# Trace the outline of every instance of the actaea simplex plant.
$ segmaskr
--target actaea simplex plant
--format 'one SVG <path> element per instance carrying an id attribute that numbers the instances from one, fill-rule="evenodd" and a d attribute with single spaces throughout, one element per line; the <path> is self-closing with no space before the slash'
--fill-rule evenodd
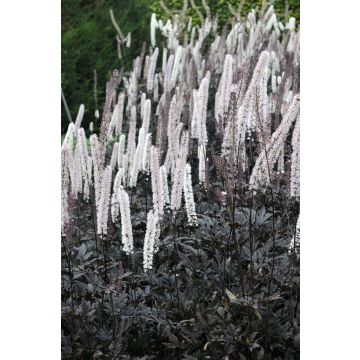
<path id="1" fill-rule="evenodd" d="M 245 334 L 254 331 L 254 322 L 261 319 L 263 334 L 259 348 L 246 345 L 246 358 L 255 359 L 262 354 L 268 358 L 273 354 L 271 305 L 281 294 L 277 272 L 282 260 L 277 256 L 286 228 L 287 240 L 284 253 L 293 259 L 292 272 L 299 257 L 300 138 L 299 49 L 299 36 L 294 17 L 282 25 L 271 6 L 258 14 L 253 9 L 245 19 L 236 13 L 228 29 L 218 29 L 216 16 L 212 16 L 208 7 L 200 25 L 193 26 L 184 9 L 165 22 L 152 15 L 150 27 L 150 45 L 147 56 L 144 50 L 134 61 L 130 72 L 114 70 L 106 86 L 106 97 L 98 135 L 92 122 L 88 131 L 81 126 L 84 115 L 84 105 L 80 106 L 75 122 L 69 124 L 61 149 L 61 226 L 64 261 L 63 273 L 68 277 L 64 281 L 64 307 L 76 308 L 76 302 L 84 303 L 76 295 L 79 261 L 86 261 L 79 255 L 78 244 L 94 241 L 96 256 L 93 277 L 103 284 L 102 306 L 106 307 L 106 296 L 110 299 L 112 336 L 110 350 L 119 355 L 124 350 L 123 337 L 130 325 L 117 314 L 116 301 L 114 306 L 113 292 L 124 280 L 113 275 L 119 262 L 127 264 L 127 291 L 135 303 L 137 278 L 141 273 L 153 286 L 161 264 L 156 262 L 157 256 L 167 256 L 175 297 L 174 304 L 177 318 L 181 318 L 184 285 L 178 264 L 184 260 L 182 240 L 197 240 L 197 259 L 202 259 L 202 240 L 198 235 L 207 217 L 203 204 L 207 203 L 219 209 L 218 214 L 226 225 L 223 245 L 219 249 L 219 291 L 213 296 L 230 300 L 230 304 L 245 304 L 246 323 Z M 264 307 L 262 316 L 253 294 L 264 286 Z M 120 54 L 123 43 L 130 46 L 131 35 L 118 42 Z M 88 331 L 86 335 L 89 349 L 95 349 Z M 117 32 L 122 32 L 111 12 Z M 215 238 L 212 253 L 218 250 Z M 266 224 L 267 234 L 261 229 L 262 224 Z M 142 222 L 147 226 L 140 228 L 137 224 Z M 261 254 L 259 244 L 265 249 Z"/>

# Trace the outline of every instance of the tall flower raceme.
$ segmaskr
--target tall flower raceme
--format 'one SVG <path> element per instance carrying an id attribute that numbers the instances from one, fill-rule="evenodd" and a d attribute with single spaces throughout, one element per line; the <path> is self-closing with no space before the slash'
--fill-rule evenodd
<path id="1" fill-rule="evenodd" d="M 111 214 L 113 223 L 116 223 L 118 218 L 120 214 L 119 192 L 119 191 L 122 185 L 123 175 L 123 169 L 119 168 L 114 180 L 113 188 L 113 192 L 111 198 Z"/>
<path id="2" fill-rule="evenodd" d="M 156 212 L 162 217 L 164 213 L 164 203 L 161 178 L 159 160 L 159 151 L 157 147 L 153 146 L 151 148 L 151 157 L 150 161 L 151 179 L 153 199 L 153 205 Z"/>
<path id="3" fill-rule="evenodd" d="M 169 190 L 168 183 L 168 176 L 165 165 L 162 165 L 160 168 L 161 186 L 162 193 L 162 197 L 164 205 L 170 204 Z"/>
<path id="4" fill-rule="evenodd" d="M 138 140 L 138 144 L 135 153 L 131 168 L 129 186 L 131 187 L 135 187 L 137 183 L 138 174 L 142 167 L 143 148 L 144 148 L 145 135 L 144 128 L 141 128 L 139 132 Z"/>
<path id="5" fill-rule="evenodd" d="M 153 98 L 155 102 L 158 102 L 159 98 L 159 74 L 156 73 L 154 76 L 154 83 Z"/>
<path id="6" fill-rule="evenodd" d="M 204 77 L 201 81 L 200 85 L 199 90 L 193 93 L 194 101 L 194 108 L 192 122 L 192 138 L 197 138 L 200 143 L 205 145 L 208 141 L 208 138 L 206 125 L 207 109 L 208 101 L 209 81 L 208 77 Z"/>
<path id="7" fill-rule="evenodd" d="M 126 136 L 125 134 L 121 134 L 119 140 L 118 151 L 117 160 L 118 168 L 124 167 L 123 166 L 123 159 L 125 152 L 125 146 Z"/>
<path id="8" fill-rule="evenodd" d="M 79 146 L 79 154 L 81 162 L 81 170 L 84 178 L 87 172 L 87 161 L 88 155 L 87 142 L 85 132 L 83 128 L 79 128 L 78 131 L 77 142 L 77 146 Z"/>
<path id="9" fill-rule="evenodd" d="M 68 145 L 71 151 L 73 150 L 74 142 L 75 131 L 75 127 L 74 123 L 71 122 L 69 125 L 63 141 L 62 147 Z"/>
<path id="10" fill-rule="evenodd" d="M 90 182 L 88 168 L 87 170 L 88 164 L 88 155 L 87 142 L 84 129 L 80 128 L 78 131 L 78 140 L 77 145 L 79 148 L 79 156 L 81 167 L 81 173 L 83 181 L 83 196 L 86 201 L 90 199 L 89 186 Z"/>
<path id="11" fill-rule="evenodd" d="M 153 256 L 158 250 L 159 245 L 160 229 L 160 221 L 159 216 L 156 210 L 152 209 L 148 212 L 147 219 L 146 230 L 144 242 L 143 257 L 143 267 L 145 272 L 152 269 L 153 265 Z"/>
<path id="12" fill-rule="evenodd" d="M 106 85 L 106 95 L 101 124 L 100 129 L 99 142 L 100 148 L 99 146 L 100 154 L 100 166 L 102 169 L 105 165 L 105 159 L 106 149 L 108 142 L 108 133 L 112 115 L 111 110 L 113 102 L 113 95 L 118 85 L 121 80 L 120 74 L 118 70 L 114 70 L 109 80 Z"/>
<path id="13" fill-rule="evenodd" d="M 183 52 L 183 48 L 180 44 L 176 49 L 174 63 L 171 74 L 171 80 L 170 78 L 171 84 L 171 88 L 173 88 L 174 87 L 179 74 L 181 71 L 181 65 L 182 67 L 181 60 Z"/>
<path id="14" fill-rule="evenodd" d="M 293 254 L 294 250 L 297 255 L 300 251 L 299 252 L 300 242 L 300 213 L 296 224 L 295 232 L 294 236 L 293 236 L 289 245 L 288 252 Z"/>
<path id="15" fill-rule="evenodd" d="M 187 163 L 185 167 L 184 180 L 184 191 L 185 205 L 188 219 L 188 223 L 193 226 L 197 226 L 197 215 L 195 209 L 195 204 L 192 185 L 191 168 L 190 164 Z"/>
<path id="16" fill-rule="evenodd" d="M 82 166 L 80 156 L 80 150 L 79 141 L 76 146 L 73 158 L 73 169 L 72 174 L 73 174 L 71 187 L 72 189 L 72 194 L 74 198 L 74 199 L 78 199 L 78 194 L 82 193 L 83 188 L 82 185 Z"/>
<path id="17" fill-rule="evenodd" d="M 85 108 L 84 104 L 81 104 L 79 108 L 77 116 L 75 122 L 75 134 L 77 137 L 78 133 L 79 128 L 80 129 L 82 121 L 84 116 Z"/>
<path id="18" fill-rule="evenodd" d="M 128 165 L 131 170 L 131 167 L 133 162 L 133 158 L 135 154 L 136 148 L 136 107 L 135 105 L 131 107 L 130 122 L 130 126 L 127 141 L 127 148 L 126 153 L 128 157 Z"/>
<path id="19" fill-rule="evenodd" d="M 143 119 L 142 128 L 144 128 L 144 132 L 146 135 L 149 131 L 150 120 L 151 114 L 151 101 L 152 100 L 148 99 L 144 101 Z"/>
<path id="20" fill-rule="evenodd" d="M 143 121 L 144 115 L 144 107 L 146 99 L 146 93 L 144 92 L 141 93 L 140 108 L 140 112 L 141 118 Z"/>
<path id="21" fill-rule="evenodd" d="M 257 190 L 269 184 L 273 168 L 280 155 L 281 150 L 291 126 L 299 115 L 300 103 L 300 99 L 299 95 L 295 95 L 293 101 L 277 130 L 273 133 L 271 138 L 267 145 L 261 152 L 252 171 L 249 183 L 250 189 Z"/>
<path id="22" fill-rule="evenodd" d="M 118 191 L 118 195 L 121 217 L 121 229 L 123 249 L 126 255 L 133 254 L 133 237 L 131 221 L 129 196 L 126 192 L 121 185 Z"/>
<path id="23" fill-rule="evenodd" d="M 187 159 L 189 142 L 189 131 L 184 131 L 181 136 L 180 147 L 179 153 L 175 162 L 175 168 L 172 187 L 171 196 L 171 204 L 170 206 L 173 212 L 175 213 L 180 209 L 182 196 L 184 176 L 186 163 Z"/>
<path id="24" fill-rule="evenodd" d="M 111 141 L 113 138 L 113 133 L 117 137 L 121 134 L 122 130 L 123 121 L 124 105 L 125 99 L 125 95 L 124 91 L 119 93 L 117 102 L 114 107 L 109 126 L 108 133 L 108 139 Z M 115 90 L 114 93 L 116 95 Z"/>
<path id="25" fill-rule="evenodd" d="M 172 84 L 171 79 L 172 72 L 174 61 L 174 56 L 175 55 L 171 54 L 168 59 L 167 62 L 164 75 L 164 85 L 163 85 L 165 94 L 170 92 L 172 88 Z"/>
<path id="26" fill-rule="evenodd" d="M 111 166 L 107 166 L 104 170 L 102 175 L 101 184 L 101 191 L 100 196 L 99 205 L 97 209 L 97 233 L 100 235 L 107 235 L 108 220 L 109 210 L 111 191 L 111 187 L 112 171 Z"/>
<path id="27" fill-rule="evenodd" d="M 69 163 L 70 152 L 70 148 L 68 143 L 63 145 L 61 152 L 61 231 L 64 232 L 65 227 L 69 220 L 68 204 L 69 198 L 69 188 L 70 184 Z"/>
<path id="28" fill-rule="evenodd" d="M 192 123 L 193 137 L 198 139 L 198 148 L 199 170 L 199 182 L 204 184 L 205 180 L 205 167 L 206 149 L 206 145 L 208 141 L 207 129 L 206 125 L 207 109 L 208 97 L 209 81 L 209 77 L 207 76 L 202 79 L 199 90 L 194 92 L 194 106 Z"/>
<path id="29" fill-rule="evenodd" d="M 178 103 L 176 94 L 174 94 L 171 100 L 169 110 L 168 121 L 167 134 L 169 143 L 175 130 L 175 129 L 178 124 L 180 120 L 180 115 L 178 109 Z M 169 147 L 170 149 L 171 147 L 171 143 Z"/>
<path id="30" fill-rule="evenodd" d="M 204 184 L 206 180 L 206 149 L 205 145 L 199 144 L 198 147 L 198 151 L 199 169 L 199 182 L 200 184 Z"/>
<path id="31" fill-rule="evenodd" d="M 153 53 L 150 60 L 149 68 L 147 76 L 147 90 L 149 93 L 153 91 L 154 83 L 154 73 L 155 75 L 156 66 L 159 50 L 160 49 L 156 48 Z"/>
<path id="32" fill-rule="evenodd" d="M 101 188 L 101 180 L 102 172 L 103 170 L 101 166 L 101 162 L 100 145 L 96 134 L 94 134 L 90 136 L 91 153 L 92 155 L 93 167 L 94 185 L 95 197 L 95 203 L 97 208 L 98 208 L 100 200 Z"/>
<path id="33" fill-rule="evenodd" d="M 231 54 L 227 54 L 225 58 L 224 66 L 223 71 L 219 85 L 218 91 L 216 95 L 217 100 L 215 104 L 215 117 L 218 125 L 222 130 L 223 126 L 223 122 L 224 116 L 227 112 L 229 107 L 231 87 L 233 80 L 233 58 Z"/>
<path id="34" fill-rule="evenodd" d="M 111 158 L 110 163 L 110 167 L 111 165 L 112 170 L 114 170 L 117 164 L 118 156 L 118 151 L 119 143 L 117 142 L 116 141 L 113 145 Z"/>
<path id="35" fill-rule="evenodd" d="M 300 195 L 300 120 L 299 116 L 298 116 L 293 133 L 292 140 L 292 150 L 293 148 L 291 159 L 291 170 L 290 191 L 290 195 L 299 199 Z"/>
<path id="36" fill-rule="evenodd" d="M 169 134 L 168 143 L 168 148 L 166 157 L 165 162 L 165 166 L 167 170 L 167 172 L 171 171 L 172 176 L 172 180 L 175 174 L 175 171 L 176 159 L 178 155 L 180 147 L 180 137 L 183 127 L 183 123 L 180 122 L 173 131 Z"/>
<path id="37" fill-rule="evenodd" d="M 150 161 L 151 155 L 152 139 L 152 135 L 151 133 L 147 133 L 145 139 L 143 152 L 142 159 L 142 170 L 149 174 L 150 171 Z"/>
<path id="38" fill-rule="evenodd" d="M 88 154 L 87 161 L 87 174 L 89 186 L 93 184 L 93 164 L 92 157 L 89 155 Z"/>
<path id="39" fill-rule="evenodd" d="M 244 98 L 241 103 L 238 112 L 238 117 L 236 135 L 236 143 L 241 142 L 244 138 L 244 132 L 246 131 L 250 132 L 256 129 L 257 134 L 261 147 L 263 148 L 269 140 L 270 134 L 270 119 L 268 111 L 267 86 L 268 74 L 268 66 L 270 57 L 269 52 L 263 51 L 260 55 L 250 83 Z"/>
<path id="40" fill-rule="evenodd" d="M 162 57 L 162 74 L 164 75 L 166 70 L 167 60 L 167 54 L 168 50 L 165 46 L 165 48 L 163 48 Z"/>

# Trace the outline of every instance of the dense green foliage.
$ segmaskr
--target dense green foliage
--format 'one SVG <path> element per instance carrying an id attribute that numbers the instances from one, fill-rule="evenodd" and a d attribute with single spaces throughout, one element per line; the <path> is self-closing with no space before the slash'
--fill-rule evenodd
<path id="1" fill-rule="evenodd" d="M 134 57 L 139 53 L 143 42 L 149 43 L 149 27 L 151 12 L 155 11 L 161 16 L 165 14 L 160 5 L 160 0 L 138 0 L 134 1 L 120 0 L 96 0 L 91 2 L 82 0 L 62 0 L 62 85 L 66 99 L 68 103 L 72 117 L 75 118 L 80 103 L 85 103 L 85 116 L 84 123 L 87 124 L 94 119 L 94 109 L 95 111 L 93 84 L 94 78 L 94 68 L 97 72 L 98 82 L 97 91 L 100 110 L 103 102 L 105 83 L 109 73 L 114 68 L 129 67 Z M 122 61 L 117 58 L 115 32 L 111 23 L 109 13 L 111 7 L 114 12 L 115 16 L 124 34 L 130 31 L 132 32 L 132 43 L 130 49 L 124 49 Z M 227 3 L 239 4 L 239 0 L 207 0 L 213 14 L 218 11 L 220 24 L 229 17 L 230 11 Z M 275 0 L 274 5 L 278 14 L 286 16 L 286 3 L 288 3 L 288 14 L 299 19 L 299 0 Z M 242 11 L 244 14 L 253 7 L 261 7 L 262 0 L 245 0 Z M 182 0 L 165 0 L 164 2 L 170 10 L 182 9 Z M 68 121 L 64 110 L 62 113 L 62 132 L 66 129 Z M 202 0 L 195 0 L 196 4 L 200 5 Z M 189 13 L 192 13 L 189 2 Z"/>
<path id="2" fill-rule="evenodd" d="M 132 60 L 139 51 L 148 31 L 150 19 L 149 0 L 128 1 L 124 0 L 99 0 L 92 2 L 77 0 L 78 1 L 62 0 L 62 86 L 72 117 L 75 118 L 80 104 L 85 103 L 85 124 L 93 120 L 95 107 L 93 86 L 94 80 L 94 68 L 97 72 L 98 84 L 97 89 L 100 109 L 102 105 L 106 80 L 112 69 L 131 64 Z M 124 34 L 132 32 L 132 44 L 130 49 L 124 49 L 122 62 L 117 55 L 116 32 L 111 22 L 109 12 L 112 7 L 116 18 Z M 67 127 L 67 118 L 63 110 L 62 123 L 62 130 Z"/>

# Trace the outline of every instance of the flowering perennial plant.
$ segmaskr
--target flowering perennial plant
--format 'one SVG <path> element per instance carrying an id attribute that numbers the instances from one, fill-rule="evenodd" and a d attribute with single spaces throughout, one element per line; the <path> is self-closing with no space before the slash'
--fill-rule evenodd
<path id="1" fill-rule="evenodd" d="M 114 70 L 106 86 L 101 122 L 98 109 L 94 119 L 85 119 L 85 105 L 81 105 L 75 122 L 69 124 L 61 149 L 61 227 L 64 261 L 63 277 L 64 347 L 71 359 L 105 357 L 110 359 L 143 357 L 164 358 L 236 358 L 240 353 L 243 359 L 282 358 L 297 360 L 298 310 L 300 163 L 300 143 L 299 34 L 293 17 L 282 24 L 272 5 L 257 12 L 253 10 L 245 17 L 231 7 L 233 17 L 224 30 L 218 28 L 218 20 L 204 0 L 201 8 L 192 0 L 190 4 L 201 23 L 194 24 L 187 9 L 188 1 L 178 13 L 167 12 L 170 18 L 164 21 L 153 13 L 150 24 L 150 48 L 142 46 L 130 69 Z M 124 36 L 111 11 L 111 18 L 116 30 L 118 55 L 122 57 L 121 46 L 131 46 L 131 35 Z M 145 344 L 137 334 L 148 334 L 151 341 Z M 75 322 L 82 330 L 80 335 L 72 333 Z M 81 124 L 92 121 L 88 131 Z"/>

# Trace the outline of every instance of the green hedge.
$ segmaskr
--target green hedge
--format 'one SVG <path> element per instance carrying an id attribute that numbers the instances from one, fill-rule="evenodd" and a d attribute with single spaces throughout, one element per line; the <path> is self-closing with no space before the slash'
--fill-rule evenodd
<path id="1" fill-rule="evenodd" d="M 224 25 L 232 17 L 229 7 L 230 4 L 235 11 L 241 3 L 241 14 L 245 15 L 253 8 L 262 9 L 263 0 L 206 0 L 212 14 L 218 13 L 219 19 L 219 24 Z M 267 1 L 268 4 L 273 3 L 276 12 L 282 20 L 287 20 L 288 17 L 293 16 L 299 21 L 300 15 L 300 0 L 274 0 L 272 1 Z M 183 8 L 183 0 L 163 0 L 163 2 L 169 10 L 179 11 Z M 160 4 L 161 0 L 153 0 L 151 6 L 151 10 L 157 14 L 164 15 L 165 12 Z M 191 7 L 191 2 L 188 0 L 188 9 L 187 13 L 191 14 L 195 22 L 198 23 L 199 21 L 195 11 Z M 194 0 L 194 2 L 204 16 L 205 15 L 205 11 L 202 5 L 202 0 Z"/>
<path id="2" fill-rule="evenodd" d="M 95 68 L 97 72 L 98 84 L 98 100 L 99 106 L 103 105 L 105 84 L 111 70 L 115 68 L 128 67 L 132 62 L 132 58 L 138 53 L 143 41 L 147 41 L 151 13 L 149 8 L 150 0 L 138 0 L 134 1 L 124 0 L 106 0 L 86 1 L 62 0 L 62 86 L 72 117 L 75 118 L 80 104 L 85 103 L 85 125 L 93 120 L 95 108 L 93 86 Z M 121 62 L 117 56 L 117 45 L 115 37 L 116 33 L 111 22 L 109 12 L 111 7 L 117 20 L 125 36 L 130 30 L 132 34 L 132 44 L 130 49 L 124 49 L 123 54 L 124 58 Z M 62 131 L 66 129 L 68 121 L 62 105 Z"/>
<path id="3" fill-rule="evenodd" d="M 105 83 L 111 69 L 123 67 L 127 69 L 131 66 L 132 60 L 140 51 L 143 41 L 149 42 L 149 28 L 151 13 L 155 12 L 165 19 L 164 12 L 160 5 L 160 0 L 62 0 L 62 86 L 72 117 L 75 118 L 80 104 L 84 103 L 86 108 L 84 122 L 85 126 L 94 119 L 94 113 L 95 109 L 93 87 L 93 72 L 95 68 L 98 75 L 98 101 L 100 108 L 103 103 Z M 132 44 L 130 49 L 124 49 L 124 58 L 120 61 L 117 56 L 116 47 L 115 31 L 111 23 L 109 13 L 111 7 L 125 36 L 130 30 L 132 34 Z M 236 7 L 240 0 L 207 0 L 212 12 L 218 12 L 220 25 L 224 24 L 231 14 L 228 6 L 229 2 Z M 299 0 L 274 0 L 274 6 L 281 18 L 286 16 L 286 1 L 288 4 L 288 16 L 295 16 L 299 21 Z M 261 6 L 262 0 L 246 0 L 242 11 L 245 15 L 252 7 Z M 182 9 L 182 0 L 163 0 L 167 7 L 173 10 Z M 62 105 L 62 132 L 66 129 L 68 121 Z M 197 5 L 201 6 L 201 0 L 194 0 Z M 189 1 L 189 13 L 193 13 Z"/>

